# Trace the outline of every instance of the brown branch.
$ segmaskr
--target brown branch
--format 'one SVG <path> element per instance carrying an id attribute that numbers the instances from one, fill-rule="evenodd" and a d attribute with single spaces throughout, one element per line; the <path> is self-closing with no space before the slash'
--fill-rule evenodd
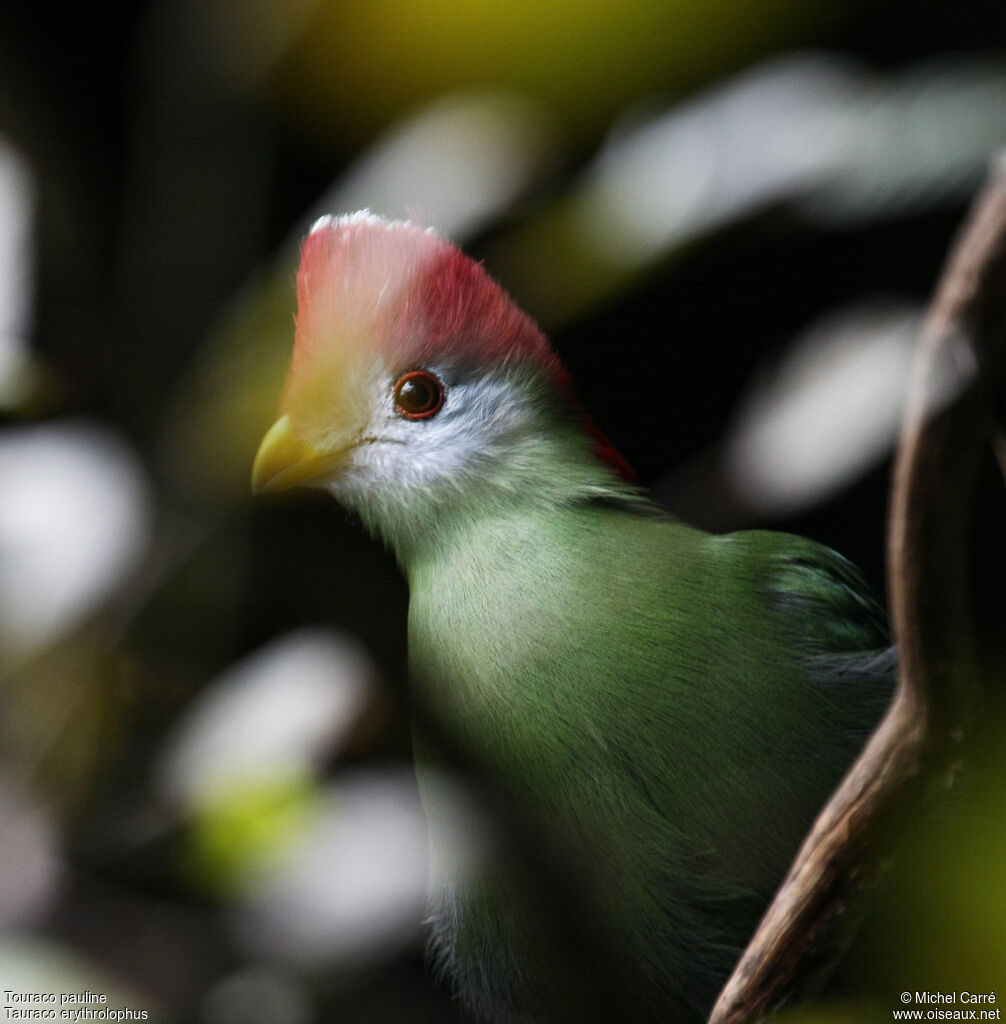
<path id="1" fill-rule="evenodd" d="M 892 850 L 890 823 L 917 809 L 927 782 L 952 767 L 976 717 L 981 695 L 967 600 L 967 533 L 980 456 L 994 431 L 991 395 L 1006 360 L 1006 167 L 1000 161 L 958 238 L 923 326 L 908 397 L 894 474 L 889 528 L 888 567 L 892 625 L 901 663 L 898 685 L 889 711 L 859 758 L 814 825 L 783 884 L 713 1009 L 709 1024 L 754 1021 L 786 1003 L 812 993 L 823 969 L 833 964 L 847 945 L 883 856 Z"/>

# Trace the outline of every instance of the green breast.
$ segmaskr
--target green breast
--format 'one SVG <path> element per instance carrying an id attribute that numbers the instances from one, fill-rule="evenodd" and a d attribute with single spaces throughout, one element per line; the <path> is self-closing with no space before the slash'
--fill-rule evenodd
<path id="1" fill-rule="evenodd" d="M 653 1005 L 703 1005 L 741 945 L 823 800 L 837 781 L 880 705 L 834 684 L 820 658 L 848 640 L 852 649 L 882 636 L 856 621 L 828 622 L 843 615 L 838 593 L 849 584 L 833 578 L 825 549 L 781 534 L 752 533 L 717 539 L 669 520 L 583 506 L 544 516 L 514 510 L 457 533 L 430 558 L 411 565 L 410 652 L 417 693 L 471 757 L 569 858 L 572 875 L 596 894 L 605 929 L 615 932 L 634 986 Z M 478 888 L 456 892 L 452 940 L 458 948 L 508 949 L 505 976 L 535 976 L 522 958 L 535 908 L 515 909 L 513 893 L 498 879 Z M 805 563 L 824 566 L 819 577 L 801 575 Z"/>

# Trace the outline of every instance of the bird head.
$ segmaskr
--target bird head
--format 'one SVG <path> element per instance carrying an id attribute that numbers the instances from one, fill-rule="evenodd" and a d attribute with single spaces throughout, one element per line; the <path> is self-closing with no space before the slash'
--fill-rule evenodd
<path id="1" fill-rule="evenodd" d="M 479 265 L 432 231 L 407 222 L 388 221 L 365 212 L 317 221 L 303 244 L 297 283 L 298 306 L 294 352 L 281 403 L 281 415 L 261 444 L 253 469 L 253 489 L 267 493 L 301 485 L 325 488 L 379 529 L 388 510 L 417 500 L 444 503 L 485 488 L 527 489 L 535 472 L 554 472 L 540 456 L 561 436 L 573 449 L 584 448 L 593 464 L 608 474 L 625 468 L 612 447 L 592 428 L 573 395 L 568 376 L 540 330 Z"/>

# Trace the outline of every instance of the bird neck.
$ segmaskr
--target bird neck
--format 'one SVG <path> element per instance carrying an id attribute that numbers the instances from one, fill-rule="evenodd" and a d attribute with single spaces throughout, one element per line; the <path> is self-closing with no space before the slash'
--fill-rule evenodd
<path id="1" fill-rule="evenodd" d="M 563 510 L 593 502 L 639 503 L 648 501 L 639 488 L 623 479 L 612 464 L 597 457 L 595 439 L 574 425 L 566 429 L 524 437 L 504 451 L 495 451 L 487 460 L 473 459 L 472 465 L 447 482 L 416 489 L 411 493 L 379 496 L 376 500 L 359 504 L 357 510 L 366 526 L 394 551 L 407 577 L 415 565 L 434 557 L 455 541 L 500 520 L 561 514 Z"/>

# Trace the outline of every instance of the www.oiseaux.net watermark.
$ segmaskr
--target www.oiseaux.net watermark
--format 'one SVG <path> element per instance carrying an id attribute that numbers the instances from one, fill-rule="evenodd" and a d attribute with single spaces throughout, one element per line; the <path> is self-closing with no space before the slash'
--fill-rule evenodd
<path id="1" fill-rule="evenodd" d="M 892 1010 L 892 1019 L 896 1021 L 938 1021 L 1001 1020 L 996 992 L 973 992 L 966 990 L 945 992 L 920 990 L 905 990 L 900 995 L 901 1007 Z"/>

